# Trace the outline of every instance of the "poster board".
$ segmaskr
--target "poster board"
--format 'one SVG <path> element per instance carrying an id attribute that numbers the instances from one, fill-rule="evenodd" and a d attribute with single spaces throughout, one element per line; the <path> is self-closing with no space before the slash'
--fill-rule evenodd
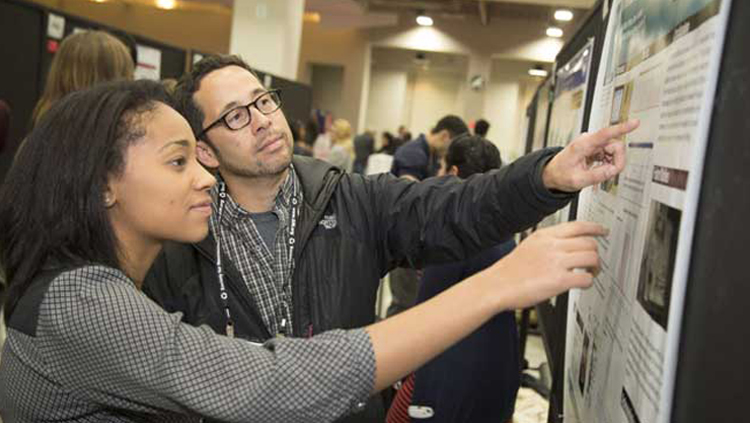
<path id="1" fill-rule="evenodd" d="M 569 294 L 564 386 L 565 422 L 669 422 L 670 418 L 693 236 L 704 161 L 731 0 L 613 0 L 610 6 L 603 53 L 596 85 L 590 120 L 591 131 L 632 118 L 641 118 L 641 127 L 622 139 L 627 147 L 628 167 L 617 179 L 581 192 L 577 219 L 600 222 L 610 229 L 610 236 L 598 240 L 603 269 L 588 291 L 573 291 Z"/>

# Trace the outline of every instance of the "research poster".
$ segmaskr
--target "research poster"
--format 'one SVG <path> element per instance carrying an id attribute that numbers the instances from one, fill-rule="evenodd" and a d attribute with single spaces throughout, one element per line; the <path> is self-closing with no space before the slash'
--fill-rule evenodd
<path id="1" fill-rule="evenodd" d="M 585 107 L 589 82 L 590 71 L 593 52 L 594 39 L 592 38 L 566 63 L 560 64 L 556 73 L 556 80 L 547 140 L 547 147 L 564 147 L 582 133 Z M 571 207 L 566 207 L 547 217 L 541 222 L 540 227 L 551 226 L 567 220 Z"/>
<path id="2" fill-rule="evenodd" d="M 577 219 L 602 223 L 611 233 L 598 241 L 602 268 L 591 289 L 571 292 L 569 299 L 564 385 L 564 422 L 633 423 L 669 422 L 685 290 L 703 164 L 724 39 L 730 8 L 730 0 L 614 0 L 611 4 L 602 58 L 596 82 L 589 127 L 591 131 L 633 118 L 641 119 L 641 126 L 623 139 L 627 153 L 627 168 L 618 178 L 581 192 Z"/>

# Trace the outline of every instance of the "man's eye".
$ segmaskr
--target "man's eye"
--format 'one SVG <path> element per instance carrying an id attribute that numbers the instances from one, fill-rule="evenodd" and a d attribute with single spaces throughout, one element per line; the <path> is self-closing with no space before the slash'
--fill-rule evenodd
<path id="1" fill-rule="evenodd" d="M 230 122 L 236 122 L 240 120 L 242 115 L 241 112 L 233 112 L 229 114 L 226 119 Z"/>

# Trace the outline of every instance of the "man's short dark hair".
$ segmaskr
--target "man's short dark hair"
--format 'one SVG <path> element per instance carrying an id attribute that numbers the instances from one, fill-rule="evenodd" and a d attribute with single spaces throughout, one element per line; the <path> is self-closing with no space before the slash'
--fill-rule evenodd
<path id="1" fill-rule="evenodd" d="M 490 126 L 490 125 L 488 121 L 484 119 L 480 119 L 476 121 L 474 129 L 474 134 L 485 138 L 487 134 Z"/>
<path id="2" fill-rule="evenodd" d="M 476 173 L 484 173 L 494 169 L 500 168 L 502 163 L 499 150 L 493 143 L 480 136 L 475 136 L 465 135 L 454 140 L 449 147 L 445 157 L 446 169 L 450 169 L 453 165 L 458 168 L 458 176 L 461 178 L 467 178 Z"/>
<path id="3" fill-rule="evenodd" d="M 466 124 L 460 117 L 453 115 L 447 115 L 439 120 L 435 127 L 431 131 L 432 134 L 435 134 L 443 130 L 447 130 L 449 132 L 451 139 L 452 139 L 460 135 L 465 134 L 469 132 L 468 128 Z"/>
<path id="4" fill-rule="evenodd" d="M 200 84 L 203 78 L 210 73 L 228 66 L 237 66 L 247 70 L 257 78 L 257 76 L 250 66 L 238 56 L 234 55 L 221 55 L 215 56 L 207 56 L 194 64 L 192 70 L 181 77 L 175 89 L 174 95 L 177 110 L 189 123 L 193 132 L 196 137 L 201 133 L 205 112 L 195 102 L 193 96 L 200 88 Z"/>

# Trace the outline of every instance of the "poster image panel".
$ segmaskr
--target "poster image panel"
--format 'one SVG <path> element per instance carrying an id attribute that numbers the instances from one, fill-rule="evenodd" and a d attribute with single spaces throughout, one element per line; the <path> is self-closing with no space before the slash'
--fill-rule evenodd
<path id="1" fill-rule="evenodd" d="M 646 244 L 642 256 L 637 295 L 638 302 L 659 325 L 665 330 L 667 329 L 667 321 L 678 239 L 681 216 L 681 211 L 658 202 L 652 201 L 647 226 Z"/>

